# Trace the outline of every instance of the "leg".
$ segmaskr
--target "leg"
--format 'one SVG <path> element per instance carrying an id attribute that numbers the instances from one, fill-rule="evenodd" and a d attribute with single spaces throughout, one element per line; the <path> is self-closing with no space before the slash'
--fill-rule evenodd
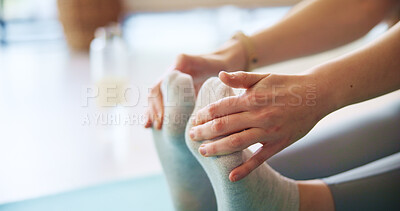
<path id="1" fill-rule="evenodd" d="M 400 121 L 400 100 L 389 100 L 386 104 L 379 105 L 372 104 L 371 108 L 360 110 L 355 110 L 351 116 L 338 119 L 335 113 L 328 117 L 326 117 L 336 121 L 327 121 L 323 120 L 308 134 L 302 139 L 297 142 L 268 160 L 268 164 L 283 175 L 296 179 L 308 179 L 321 178 L 337 174 L 366 164 L 390 155 L 400 151 L 400 135 L 398 126 Z"/>
<path id="2" fill-rule="evenodd" d="M 237 211 L 248 210 L 283 210 L 290 211 L 299 209 L 298 191 L 296 182 L 287 178 L 283 177 L 276 172 L 265 163 L 250 174 L 246 178 L 234 183 L 229 180 L 228 176 L 231 170 L 239 165 L 251 155 L 251 151 L 247 150 L 223 156 L 211 157 L 203 157 L 198 153 L 198 149 L 201 143 L 190 140 L 188 133 L 192 125 L 189 121 L 186 130 L 186 142 L 189 148 L 205 170 L 211 182 L 215 192 L 217 200 L 218 210 L 226 211 L 227 210 Z M 200 90 L 197 100 L 194 112 L 203 107 L 222 98 L 233 94 L 232 89 L 226 86 L 217 78 L 211 78 L 205 82 Z M 213 140 L 208 140 L 202 142 L 208 142 Z"/>
<path id="3" fill-rule="evenodd" d="M 153 135 L 157 151 L 165 174 L 169 185 L 175 208 L 178 210 L 216 210 L 216 199 L 210 182 L 205 172 L 199 163 L 191 153 L 185 144 L 184 135 L 186 125 L 194 106 L 195 97 L 192 79 L 189 75 L 174 71 L 165 79 L 162 85 L 162 90 L 164 98 L 165 113 L 164 117 L 163 126 L 161 131 L 153 129 Z"/>
<path id="4" fill-rule="evenodd" d="M 323 180 L 329 187 L 332 193 L 335 204 L 336 210 L 400 210 L 400 202 L 399 198 L 400 194 L 400 153 L 395 154 L 352 170 L 330 177 L 323 179 Z"/>
<path id="5" fill-rule="evenodd" d="M 379 160 L 343 173 L 319 180 L 303 181 L 298 181 L 300 197 L 300 210 L 332 210 L 334 209 L 338 211 L 357 210 L 400 210 L 400 201 L 397 199 L 400 194 L 400 153 L 388 156 Z"/>

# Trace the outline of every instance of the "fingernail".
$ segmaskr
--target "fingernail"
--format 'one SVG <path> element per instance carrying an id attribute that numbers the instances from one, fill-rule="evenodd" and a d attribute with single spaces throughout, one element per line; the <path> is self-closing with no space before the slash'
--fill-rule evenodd
<path id="1" fill-rule="evenodd" d="M 189 133 L 191 139 L 194 140 L 195 136 L 194 129 L 191 129 Z"/>
<path id="2" fill-rule="evenodd" d="M 239 176 L 238 175 L 234 175 L 232 177 L 231 176 L 232 182 L 236 182 L 239 178 Z"/>
<path id="3" fill-rule="evenodd" d="M 200 154 L 204 156 L 206 156 L 207 152 L 206 147 L 205 149 L 205 145 L 201 145 L 199 149 Z"/>

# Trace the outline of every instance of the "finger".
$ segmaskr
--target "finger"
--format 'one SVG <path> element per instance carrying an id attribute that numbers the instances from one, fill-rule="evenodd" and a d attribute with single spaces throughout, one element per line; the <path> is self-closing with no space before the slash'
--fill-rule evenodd
<path id="1" fill-rule="evenodd" d="M 196 126 L 191 128 L 190 132 L 190 136 L 193 141 L 199 141 L 207 139 L 212 139 L 221 136 L 230 134 L 241 131 L 248 128 L 257 127 L 257 121 L 252 121 L 252 117 L 250 112 L 242 112 L 233 114 L 215 119 L 207 122 L 201 125 Z"/>
<path id="2" fill-rule="evenodd" d="M 148 96 L 149 106 L 146 111 L 145 115 L 146 117 L 145 128 L 148 128 L 152 126 L 155 126 L 155 121 L 156 119 L 154 117 L 156 113 L 156 110 L 154 104 L 154 100 Z"/>
<path id="3" fill-rule="evenodd" d="M 245 177 L 255 169 L 262 164 L 273 155 L 278 152 L 280 151 L 280 146 L 277 144 L 265 144 L 256 151 L 253 156 L 246 161 L 241 165 L 233 170 L 232 171 L 229 176 L 229 179 L 233 182 L 239 181 Z"/>
<path id="4" fill-rule="evenodd" d="M 146 128 L 150 128 L 152 126 L 152 122 L 150 117 L 149 110 L 147 110 L 145 116 L 145 122 L 144 127 Z"/>
<path id="5" fill-rule="evenodd" d="M 182 54 L 178 55 L 174 65 L 173 68 L 179 71 L 193 75 L 199 74 L 199 71 L 203 71 L 204 69 L 204 59 L 198 56 L 196 56 L 185 54 Z"/>
<path id="6" fill-rule="evenodd" d="M 213 103 L 212 103 L 201 109 L 196 113 L 195 118 L 192 123 L 194 125 L 199 125 L 209 121 L 213 119 L 227 115 L 245 111 L 247 111 L 247 109 L 246 104 L 242 102 L 242 97 L 238 96 L 229 96 L 231 97 L 226 97 L 219 100 Z"/>
<path id="7" fill-rule="evenodd" d="M 213 156 L 230 154 L 234 152 L 240 151 L 248 147 L 253 144 L 260 142 L 260 137 L 265 137 L 266 135 L 265 130 L 258 128 L 250 128 L 252 129 L 245 130 L 238 133 L 235 133 L 231 135 L 215 141 L 206 144 L 202 144 L 199 148 L 199 153 L 206 157 Z"/>
<path id="8" fill-rule="evenodd" d="M 151 108 L 149 114 L 150 121 L 154 128 L 160 130 L 162 126 L 163 118 L 164 107 L 163 104 L 163 97 L 161 89 L 161 82 L 160 82 L 155 85 L 155 86 L 150 92 L 148 98 Z"/>
<path id="9" fill-rule="evenodd" d="M 270 74 L 265 74 L 246 72 L 241 71 L 229 73 L 224 71 L 220 71 L 219 76 L 220 80 L 227 85 L 234 88 L 243 88 L 247 89 L 251 87 L 261 80 L 269 75 Z"/>
<path id="10" fill-rule="evenodd" d="M 156 98 L 154 104 L 155 114 L 154 112 L 155 124 L 155 128 L 159 130 L 161 130 L 163 121 L 164 112 L 163 99 L 162 95 L 158 95 L 160 96 Z"/>
<path id="11" fill-rule="evenodd" d="M 151 122 L 151 126 L 156 127 L 157 123 L 156 112 L 157 112 L 154 105 L 152 105 L 149 112 L 149 118 Z"/>

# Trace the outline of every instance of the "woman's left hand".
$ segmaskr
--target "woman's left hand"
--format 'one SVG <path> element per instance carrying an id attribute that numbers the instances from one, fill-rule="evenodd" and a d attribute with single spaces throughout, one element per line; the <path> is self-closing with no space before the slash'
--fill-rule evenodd
<path id="1" fill-rule="evenodd" d="M 256 143 L 261 143 L 262 147 L 254 153 L 252 157 L 230 173 L 229 177 L 231 181 L 237 181 L 243 178 L 273 155 L 287 147 L 307 134 L 319 120 L 329 113 L 331 105 L 327 102 L 321 100 L 323 91 L 317 84 L 312 74 L 306 75 L 282 75 L 239 72 L 229 73 L 220 71 L 219 78 L 227 85 L 234 88 L 245 88 L 245 94 L 224 98 L 201 109 L 195 114 L 194 125 L 190 132 L 190 136 L 193 141 L 200 141 L 225 136 L 212 142 L 200 146 L 199 151 L 204 157 L 230 154 L 244 149 Z"/>

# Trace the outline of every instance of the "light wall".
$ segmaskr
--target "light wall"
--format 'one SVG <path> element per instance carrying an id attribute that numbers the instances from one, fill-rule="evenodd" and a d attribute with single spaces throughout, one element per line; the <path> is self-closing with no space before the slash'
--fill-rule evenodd
<path id="1" fill-rule="evenodd" d="M 142 12 L 165 11 L 182 10 L 195 8 L 198 7 L 217 7 L 225 5 L 234 5 L 240 7 L 248 8 L 257 7 L 278 6 L 282 6 L 293 5 L 301 0 L 123 0 L 125 8 L 127 12 Z"/>

